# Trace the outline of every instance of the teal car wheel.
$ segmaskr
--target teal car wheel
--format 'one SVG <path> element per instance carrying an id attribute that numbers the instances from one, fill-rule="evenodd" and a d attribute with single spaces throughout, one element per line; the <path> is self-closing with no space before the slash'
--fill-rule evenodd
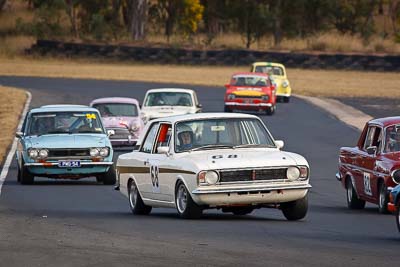
<path id="1" fill-rule="evenodd" d="M 18 171 L 18 181 L 22 184 L 26 185 L 29 184 L 33 184 L 34 182 L 34 175 L 32 175 L 29 171 L 24 165 L 24 161 L 25 160 L 21 159 L 21 166 L 19 166 Z"/>
<path id="2" fill-rule="evenodd" d="M 112 165 L 111 165 L 107 172 L 103 174 L 96 176 L 97 181 L 99 182 L 103 182 L 103 184 L 108 185 L 112 185 L 116 183 L 116 172 L 114 164 Z"/>

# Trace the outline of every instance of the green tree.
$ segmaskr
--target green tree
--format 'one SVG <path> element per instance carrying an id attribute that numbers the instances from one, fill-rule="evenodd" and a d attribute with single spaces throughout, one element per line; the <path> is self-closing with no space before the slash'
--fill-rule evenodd
<path id="1" fill-rule="evenodd" d="M 200 2 L 200 0 L 183 0 L 180 14 L 178 18 L 179 27 L 185 37 L 186 38 L 192 36 L 193 34 L 197 32 L 199 23 L 201 22 L 204 9 L 204 7 Z"/>

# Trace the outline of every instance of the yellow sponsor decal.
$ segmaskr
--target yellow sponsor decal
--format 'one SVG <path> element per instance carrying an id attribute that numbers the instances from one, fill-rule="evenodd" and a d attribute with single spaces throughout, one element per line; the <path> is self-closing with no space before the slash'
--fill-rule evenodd
<path id="1" fill-rule="evenodd" d="M 89 119 L 96 119 L 96 114 L 92 113 L 92 114 L 87 113 L 89 114 L 86 114 L 86 118 Z"/>
<path id="2" fill-rule="evenodd" d="M 241 96 L 254 96 L 256 97 L 264 95 L 264 93 L 259 91 L 249 90 L 243 90 L 239 91 L 236 91 L 232 93 L 235 94 L 235 95 L 240 97 Z"/>

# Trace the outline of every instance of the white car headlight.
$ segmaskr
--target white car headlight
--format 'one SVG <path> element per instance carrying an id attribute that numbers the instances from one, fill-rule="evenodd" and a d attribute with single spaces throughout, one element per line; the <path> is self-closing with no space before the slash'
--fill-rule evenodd
<path id="1" fill-rule="evenodd" d="M 287 169 L 287 177 L 290 181 L 294 181 L 300 178 L 300 172 L 299 168 L 295 167 L 292 166 Z"/>
<path id="2" fill-rule="evenodd" d="M 40 149 L 38 155 L 39 158 L 44 159 L 48 157 L 48 150 L 46 149 Z"/>
<path id="3" fill-rule="evenodd" d="M 198 175 L 198 180 L 199 184 L 207 184 L 212 185 L 216 184 L 219 180 L 219 176 L 217 172 L 213 171 L 201 171 Z"/>
<path id="4" fill-rule="evenodd" d="M 91 157 L 95 157 L 99 156 L 100 152 L 98 148 L 91 148 L 90 151 L 90 155 Z"/>
<path id="5" fill-rule="evenodd" d="M 217 183 L 219 179 L 219 176 L 217 172 L 213 171 L 207 171 L 205 175 L 205 179 L 208 184 L 213 185 Z"/>
<path id="6" fill-rule="evenodd" d="M 107 147 L 102 147 L 104 148 L 100 148 L 99 151 L 99 155 L 103 157 L 107 157 L 109 154 L 109 148 Z"/>
<path id="7" fill-rule="evenodd" d="M 33 159 L 34 159 L 38 158 L 39 154 L 39 150 L 34 148 L 32 148 L 28 150 L 28 156 Z"/>
<path id="8" fill-rule="evenodd" d="M 282 87 L 286 88 L 287 86 L 288 88 L 289 84 L 287 80 L 286 80 L 282 83 Z"/>

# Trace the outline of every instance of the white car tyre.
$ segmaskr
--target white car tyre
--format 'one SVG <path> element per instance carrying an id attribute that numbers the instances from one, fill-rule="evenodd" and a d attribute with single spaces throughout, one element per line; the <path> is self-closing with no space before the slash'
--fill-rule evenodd
<path id="1" fill-rule="evenodd" d="M 128 182 L 128 198 L 130 207 L 133 214 L 138 215 L 147 215 L 151 212 L 152 208 L 153 207 L 145 205 L 141 197 L 138 189 L 134 181 L 132 180 Z"/>
<path id="2" fill-rule="evenodd" d="M 306 194 L 306 196 L 300 199 L 293 201 L 289 202 L 281 203 L 281 209 L 286 219 L 291 221 L 303 219 L 306 215 L 308 210 L 308 194 Z"/>
<path id="3" fill-rule="evenodd" d="M 193 200 L 184 183 L 180 182 L 177 186 L 176 188 L 175 197 L 175 202 L 178 213 L 181 218 L 190 219 L 195 219 L 200 218 L 202 214 L 202 210 Z"/>

